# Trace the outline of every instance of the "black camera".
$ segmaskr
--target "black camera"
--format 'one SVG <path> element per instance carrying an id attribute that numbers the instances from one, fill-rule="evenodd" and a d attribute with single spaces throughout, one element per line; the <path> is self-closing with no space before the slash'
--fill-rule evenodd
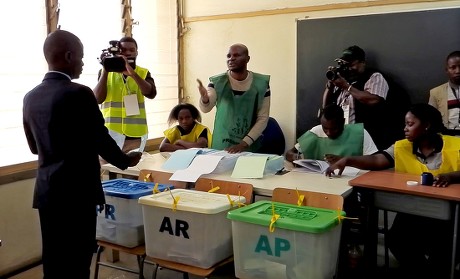
<path id="1" fill-rule="evenodd" d="M 126 70 L 125 61 L 123 57 L 119 56 L 121 53 L 120 42 L 115 40 L 113 40 L 109 42 L 110 46 L 106 49 L 101 50 L 103 51 L 99 59 L 100 63 L 104 66 L 105 70 L 109 72 L 122 72 Z"/>
<path id="2" fill-rule="evenodd" d="M 338 74 L 340 74 L 340 76 L 346 79 L 347 76 L 349 72 L 349 68 L 348 64 L 350 64 L 346 61 L 341 59 L 335 59 L 338 65 L 337 67 L 333 67 L 332 69 L 327 71 L 326 74 L 327 79 L 332 81 L 338 78 Z"/>

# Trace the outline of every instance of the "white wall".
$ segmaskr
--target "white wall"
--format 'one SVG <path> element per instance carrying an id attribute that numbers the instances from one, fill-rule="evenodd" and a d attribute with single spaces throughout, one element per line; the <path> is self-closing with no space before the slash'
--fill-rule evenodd
<path id="1" fill-rule="evenodd" d="M 2 241 L 2 246 L 0 246 L 0 276 L 37 261 L 41 258 L 41 235 L 38 215 L 38 211 L 32 208 L 32 201 L 35 179 L 29 179 L 1 185 L 0 186 L 0 238 Z"/>
<path id="2" fill-rule="evenodd" d="M 342 16 L 430 9 L 446 7 L 460 7 L 460 1 L 438 1 L 427 3 L 407 4 L 345 9 L 336 9 L 325 11 L 292 13 L 247 17 L 245 12 L 263 13 L 264 10 L 305 7 L 305 1 L 283 0 L 256 0 L 252 1 L 240 0 L 227 1 L 223 0 L 195 0 L 193 1 L 184 1 L 184 9 L 186 24 L 189 30 L 184 37 L 184 91 L 187 101 L 198 104 L 199 96 L 196 83 L 196 78 L 200 78 L 204 82 L 208 82 L 208 77 L 226 71 L 226 54 L 230 45 L 237 42 L 241 42 L 248 46 L 251 58 L 247 68 L 251 70 L 271 75 L 271 88 L 272 92 L 271 115 L 278 120 L 285 134 L 287 142 L 287 148 L 291 148 L 295 142 L 296 104 L 296 19 Z M 355 7 L 357 2 L 361 2 L 369 4 L 374 1 L 318 1 L 308 1 L 309 5 L 321 5 L 350 2 L 350 6 Z M 212 129 L 215 109 L 209 113 L 203 116 L 203 123 Z M 226 14 L 230 15 L 228 19 L 212 19 Z M 332 8 L 336 8 L 341 5 L 331 5 Z M 317 69 L 322 72 L 326 69 Z"/>

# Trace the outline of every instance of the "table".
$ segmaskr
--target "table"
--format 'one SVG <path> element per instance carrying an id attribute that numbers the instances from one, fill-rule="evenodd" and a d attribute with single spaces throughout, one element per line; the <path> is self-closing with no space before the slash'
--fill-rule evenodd
<path id="1" fill-rule="evenodd" d="M 203 175 L 202 177 L 221 180 L 239 182 L 252 184 L 254 188 L 254 194 L 261 196 L 271 197 L 273 190 L 278 187 L 290 188 L 295 189 L 339 195 L 346 197 L 351 193 L 352 189 L 347 182 L 353 177 L 340 177 L 328 178 L 322 174 L 293 172 L 291 171 L 282 175 L 267 175 L 260 179 L 250 179 L 232 178 L 230 172 L 219 174 L 213 174 Z M 108 172 L 110 179 L 115 178 L 117 174 L 123 174 L 137 177 L 142 169 L 154 170 L 173 173 L 161 168 L 166 159 L 159 153 L 154 154 L 144 155 L 139 163 L 136 167 L 131 167 L 125 170 L 121 170 L 110 164 L 106 164 L 102 165 L 102 169 Z M 285 164 L 288 169 L 293 166 L 286 162 Z"/>
<path id="2" fill-rule="evenodd" d="M 377 244 L 377 235 L 378 209 L 387 209 L 392 211 L 409 213 L 436 218 L 444 220 L 451 219 L 450 212 L 450 205 L 455 205 L 454 216 L 452 260 L 450 274 L 450 278 L 454 278 L 456 249 L 460 198 L 460 184 L 453 184 L 446 188 L 440 188 L 420 185 L 414 186 L 407 186 L 406 181 L 420 181 L 420 176 L 416 175 L 386 171 L 371 171 L 350 180 L 348 185 L 359 188 L 365 192 L 367 210 L 366 234 L 364 254 L 365 265 L 368 273 L 374 271 L 376 266 Z M 422 204 L 432 206 L 432 210 L 428 210 L 419 212 L 418 208 Z M 401 197 L 403 202 L 392 202 Z M 371 274 L 367 274 L 366 278 L 370 278 Z M 441 212 L 437 212 L 439 208 Z"/>

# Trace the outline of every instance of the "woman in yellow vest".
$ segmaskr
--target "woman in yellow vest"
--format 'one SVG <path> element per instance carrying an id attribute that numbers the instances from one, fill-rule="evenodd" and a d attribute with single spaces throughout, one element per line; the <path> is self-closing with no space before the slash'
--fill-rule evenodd
<path id="1" fill-rule="evenodd" d="M 328 176 L 334 175 L 334 171 L 338 169 L 340 175 L 346 165 L 362 169 L 377 170 L 394 167 L 395 171 L 420 175 L 424 172 L 431 172 L 435 178 L 432 187 L 445 187 L 453 183 L 460 183 L 460 138 L 442 134 L 447 131 L 443 124 L 440 112 L 429 104 L 416 104 L 406 114 L 404 131 L 406 139 L 400 140 L 386 150 L 368 156 L 346 157 L 329 166 L 326 172 Z M 451 256 L 449 252 L 452 246 L 451 227 L 451 222 L 402 213 L 398 213 L 388 234 L 387 239 L 390 250 L 399 262 L 404 278 L 448 278 Z"/>
<path id="2" fill-rule="evenodd" d="M 201 120 L 201 116 L 198 110 L 194 105 L 187 103 L 183 103 L 175 106 L 171 111 L 168 120 L 170 126 L 177 122 L 177 125 L 166 130 L 164 132 L 165 137 L 160 145 L 160 152 L 166 151 L 171 152 L 179 149 L 198 148 L 205 148 L 211 146 L 212 136 L 209 128 L 199 123 Z"/>

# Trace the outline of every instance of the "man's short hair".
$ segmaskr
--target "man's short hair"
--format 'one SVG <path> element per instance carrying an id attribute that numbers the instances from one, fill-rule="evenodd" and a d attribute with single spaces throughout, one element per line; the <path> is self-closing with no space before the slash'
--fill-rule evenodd
<path id="1" fill-rule="evenodd" d="M 452 52 L 448 55 L 446 59 L 446 63 L 447 63 L 449 59 L 453 58 L 460 57 L 460 51 L 454 51 Z"/>
<path id="2" fill-rule="evenodd" d="M 332 120 L 340 120 L 344 119 L 344 112 L 342 108 L 338 105 L 334 103 L 324 107 L 321 113 L 320 118 L 323 117 L 327 120 L 329 121 Z"/>
<path id="3" fill-rule="evenodd" d="M 343 50 L 342 54 L 343 55 L 339 58 L 350 63 L 357 60 L 360 61 L 365 61 L 365 51 L 358 46 L 354 45 Z"/>
<path id="4" fill-rule="evenodd" d="M 131 42 L 135 44 L 137 50 L 138 48 L 138 46 L 136 40 L 134 38 L 126 36 L 126 37 L 121 38 L 119 42 L 121 43 L 122 42 Z"/>

